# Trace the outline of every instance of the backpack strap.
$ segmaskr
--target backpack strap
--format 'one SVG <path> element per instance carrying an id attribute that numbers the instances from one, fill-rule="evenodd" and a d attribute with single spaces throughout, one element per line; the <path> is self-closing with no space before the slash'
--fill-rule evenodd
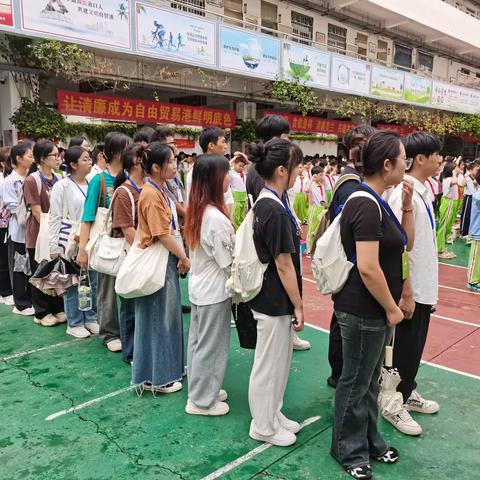
<path id="1" fill-rule="evenodd" d="M 267 190 L 262 190 L 262 191 L 255 202 L 253 206 L 255 206 L 260 200 L 264 198 L 268 198 L 274 200 L 278 203 L 282 205 L 283 208 L 284 206 L 282 202 L 278 197 Z"/>
<path id="2" fill-rule="evenodd" d="M 344 206 L 353 198 L 358 198 L 360 197 L 369 198 L 373 201 L 374 201 L 378 208 L 380 216 L 380 220 L 382 221 L 383 217 L 382 213 L 382 209 L 380 205 L 373 195 L 372 195 L 368 192 L 362 190 L 352 193 L 345 203 Z"/>
<path id="3" fill-rule="evenodd" d="M 134 224 L 135 224 L 135 216 L 136 218 L 135 211 L 135 201 L 133 196 L 130 190 L 127 186 L 123 185 L 119 187 L 119 189 L 121 188 L 125 190 L 127 193 L 129 197 L 131 203 L 132 211 L 132 216 Z"/>
<path id="4" fill-rule="evenodd" d="M 332 201 L 335 194 L 340 187 L 345 183 L 349 181 L 355 181 L 359 183 L 361 182 L 361 180 L 360 175 L 353 173 L 348 173 L 350 174 L 341 175 L 338 179 L 333 190 L 332 195 Z"/>

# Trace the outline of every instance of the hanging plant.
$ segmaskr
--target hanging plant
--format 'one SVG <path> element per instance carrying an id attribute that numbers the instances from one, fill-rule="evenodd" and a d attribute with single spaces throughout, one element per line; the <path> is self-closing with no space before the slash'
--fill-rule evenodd
<path id="1" fill-rule="evenodd" d="M 280 80 L 274 80 L 268 85 L 266 94 L 271 98 L 278 101 L 283 105 L 289 105 L 293 103 L 298 111 L 304 116 L 311 112 L 318 111 L 319 100 L 312 88 L 309 87 L 297 80 L 290 81 Z"/>
<path id="2" fill-rule="evenodd" d="M 319 134 L 311 133 L 289 133 L 289 139 L 299 141 L 311 141 L 334 142 L 338 142 L 338 136 L 333 134 L 327 134 L 317 133 Z"/>
<path id="3" fill-rule="evenodd" d="M 232 130 L 232 140 L 240 142 L 252 142 L 256 140 L 255 121 L 243 121 L 239 120 L 239 122 L 234 130 Z"/>

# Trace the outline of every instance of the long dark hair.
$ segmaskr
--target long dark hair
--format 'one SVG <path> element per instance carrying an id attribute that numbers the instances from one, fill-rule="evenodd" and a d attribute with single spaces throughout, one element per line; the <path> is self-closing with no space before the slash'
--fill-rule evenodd
<path id="1" fill-rule="evenodd" d="M 199 245 L 203 215 L 208 205 L 212 205 L 222 212 L 229 219 L 228 211 L 225 204 L 223 187 L 225 178 L 230 168 L 228 160 L 223 155 L 209 154 L 199 155 L 195 163 L 192 174 L 192 184 L 189 197 L 189 204 L 193 207 L 187 208 L 186 213 L 184 231 L 184 237 L 189 248 L 193 249 Z"/>
<path id="2" fill-rule="evenodd" d="M 56 147 L 54 143 L 50 140 L 46 139 L 40 139 L 36 141 L 33 147 L 33 153 L 35 161 L 30 168 L 28 174 L 34 173 L 39 168 L 41 163 L 41 159 L 48 156 Z"/>
<path id="3" fill-rule="evenodd" d="M 23 140 L 13 146 L 8 157 L 5 162 L 4 171 L 3 170 L 4 178 L 11 174 L 13 170 L 13 166 L 18 165 L 16 160 L 17 156 L 22 157 L 30 150 L 32 149 L 34 142 L 30 140 Z"/>
<path id="4" fill-rule="evenodd" d="M 345 134 L 343 142 L 346 148 L 348 157 L 347 161 L 353 162 L 358 171 L 362 170 L 362 165 L 360 153 L 361 149 L 370 137 L 378 131 L 372 126 L 365 124 L 353 128 Z"/>
<path id="5" fill-rule="evenodd" d="M 135 159 L 141 159 L 143 154 L 144 148 L 138 143 L 127 146 L 122 153 L 122 169 L 119 173 L 115 179 L 114 184 L 114 189 L 118 188 L 121 185 L 127 180 L 127 176 L 135 165 Z"/>
<path id="6" fill-rule="evenodd" d="M 110 132 L 105 136 L 104 143 L 104 153 L 107 163 L 111 163 L 115 155 L 121 154 L 128 145 L 132 143 L 131 138 L 126 135 L 122 133 L 116 132 Z"/>

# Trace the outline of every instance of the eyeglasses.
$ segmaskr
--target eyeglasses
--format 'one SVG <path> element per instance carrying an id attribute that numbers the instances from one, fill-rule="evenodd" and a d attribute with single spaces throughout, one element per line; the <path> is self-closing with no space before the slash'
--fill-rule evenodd
<path id="1" fill-rule="evenodd" d="M 405 164 L 406 170 L 408 170 L 412 167 L 414 159 L 412 158 L 406 158 L 405 160 Z"/>

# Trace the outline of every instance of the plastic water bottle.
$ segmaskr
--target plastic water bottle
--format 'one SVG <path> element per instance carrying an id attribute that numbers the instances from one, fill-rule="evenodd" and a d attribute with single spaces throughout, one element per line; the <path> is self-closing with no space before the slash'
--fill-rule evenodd
<path id="1" fill-rule="evenodd" d="M 78 299 L 79 305 L 78 307 L 80 311 L 90 311 L 92 308 L 92 290 L 89 279 L 88 270 L 81 269 L 79 277 L 78 294 Z"/>

